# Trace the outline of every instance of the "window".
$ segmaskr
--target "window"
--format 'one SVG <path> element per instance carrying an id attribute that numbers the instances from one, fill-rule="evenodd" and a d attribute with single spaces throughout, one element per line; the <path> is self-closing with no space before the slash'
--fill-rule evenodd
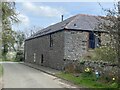
<path id="1" fill-rule="evenodd" d="M 50 35 L 50 47 L 54 46 L 53 45 L 53 39 L 51 33 Z"/>
<path id="2" fill-rule="evenodd" d="M 93 49 L 100 46 L 101 42 L 100 37 L 100 33 L 89 32 L 89 48 L 92 48 Z"/>
<path id="3" fill-rule="evenodd" d="M 78 25 L 74 24 L 75 27 Z"/>
<path id="4" fill-rule="evenodd" d="M 90 48 L 94 49 L 95 47 L 95 37 L 94 32 L 89 32 L 89 48 Z"/>
<path id="5" fill-rule="evenodd" d="M 36 53 L 34 53 L 34 64 L 36 61 Z"/>

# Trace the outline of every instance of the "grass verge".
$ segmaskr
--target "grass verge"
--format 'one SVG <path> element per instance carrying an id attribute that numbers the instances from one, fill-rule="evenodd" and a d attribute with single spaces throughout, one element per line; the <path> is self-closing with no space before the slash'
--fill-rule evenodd
<path id="1" fill-rule="evenodd" d="M 3 73 L 3 68 L 1 64 L 0 65 L 0 77 L 2 77 Z"/>
<path id="2" fill-rule="evenodd" d="M 0 63 L 2 61 L 1 57 L 0 59 Z"/>
<path id="3" fill-rule="evenodd" d="M 74 75 L 70 73 L 64 73 L 62 72 L 56 75 L 57 76 L 71 82 L 81 87 L 81 86 L 87 88 L 107 88 L 104 90 L 108 90 L 112 89 L 113 90 L 115 88 L 116 90 L 117 86 L 117 83 L 114 82 L 110 83 L 104 83 L 97 80 L 96 79 L 94 76 L 84 76 L 84 73 L 81 74 L 77 77 Z"/>

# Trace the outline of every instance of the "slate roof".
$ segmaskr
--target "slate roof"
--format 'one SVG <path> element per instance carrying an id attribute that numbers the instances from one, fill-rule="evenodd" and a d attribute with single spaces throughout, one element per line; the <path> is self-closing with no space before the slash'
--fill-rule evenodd
<path id="1" fill-rule="evenodd" d="M 41 36 L 51 33 L 58 31 L 67 29 L 68 30 L 79 30 L 82 31 L 80 30 L 85 31 L 97 31 L 101 32 L 103 30 L 96 29 L 94 28 L 98 28 L 97 27 L 100 22 L 100 19 L 102 21 L 99 16 L 95 16 L 82 14 L 78 14 L 78 15 L 73 16 L 63 21 L 47 27 L 48 28 L 45 28 L 37 32 L 33 35 L 27 39 L 26 40 Z"/>

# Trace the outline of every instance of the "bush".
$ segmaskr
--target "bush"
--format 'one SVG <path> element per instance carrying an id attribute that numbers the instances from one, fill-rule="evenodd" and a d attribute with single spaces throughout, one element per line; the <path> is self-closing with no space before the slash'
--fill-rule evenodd
<path id="1" fill-rule="evenodd" d="M 76 72 L 75 71 L 75 65 L 74 64 L 70 64 L 65 67 L 65 72 L 72 73 Z"/>
<path id="2" fill-rule="evenodd" d="M 15 60 L 18 61 L 24 61 L 24 54 L 22 50 L 18 50 L 20 51 L 17 51 Z"/>
<path id="3" fill-rule="evenodd" d="M 92 58 L 94 60 L 100 60 L 113 63 L 114 61 L 114 64 L 116 60 L 117 62 L 116 58 L 117 60 L 117 54 L 114 48 L 105 46 L 101 46 L 101 47 L 95 49 L 93 53 Z"/>

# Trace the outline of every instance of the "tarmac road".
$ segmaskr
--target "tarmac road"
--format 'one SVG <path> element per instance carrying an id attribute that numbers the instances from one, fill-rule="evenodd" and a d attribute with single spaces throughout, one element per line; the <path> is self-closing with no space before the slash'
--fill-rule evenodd
<path id="1" fill-rule="evenodd" d="M 68 88 L 71 86 L 63 82 L 58 78 L 42 72 L 33 68 L 31 68 L 22 64 L 17 63 L 13 63 L 7 62 L 8 63 L 3 63 L 4 72 L 3 79 L 3 88 Z"/>

